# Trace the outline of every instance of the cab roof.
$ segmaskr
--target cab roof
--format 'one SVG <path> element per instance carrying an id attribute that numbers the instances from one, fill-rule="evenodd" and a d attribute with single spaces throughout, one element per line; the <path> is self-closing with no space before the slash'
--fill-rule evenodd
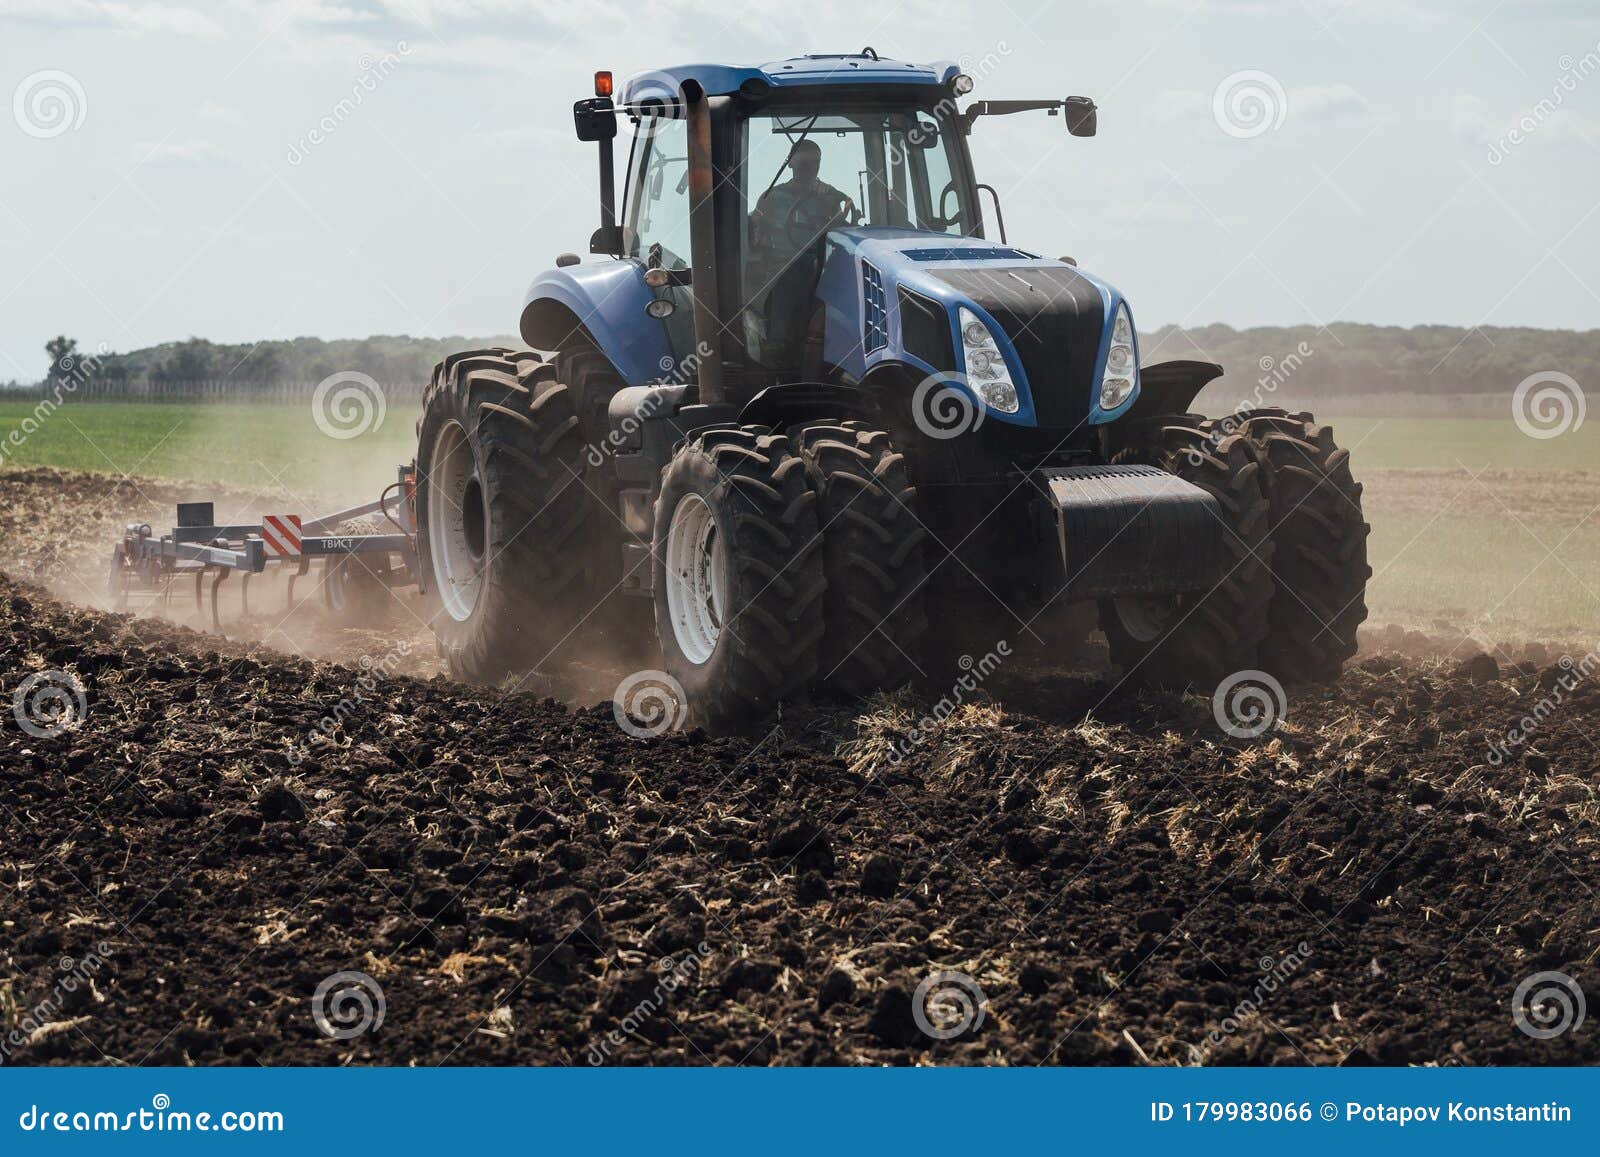
<path id="1" fill-rule="evenodd" d="M 719 64 L 689 64 L 629 76 L 621 89 L 621 102 L 625 107 L 651 99 L 675 100 L 686 81 L 695 80 L 708 95 L 731 94 L 751 79 L 761 81 L 775 88 L 876 84 L 945 86 L 961 71 L 957 64 L 947 61 L 919 64 L 878 58 L 869 51 L 861 54 L 830 54 L 799 56 L 754 67 Z"/>

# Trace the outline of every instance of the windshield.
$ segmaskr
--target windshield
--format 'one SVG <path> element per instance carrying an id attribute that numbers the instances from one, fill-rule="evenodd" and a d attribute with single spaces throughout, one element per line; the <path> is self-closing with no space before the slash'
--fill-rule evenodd
<path id="1" fill-rule="evenodd" d="M 950 129 L 924 110 L 793 110 L 749 117 L 745 124 L 743 173 L 746 214 L 773 217 L 769 224 L 777 232 L 797 231 L 794 218 L 813 218 L 842 206 L 850 224 L 894 226 L 956 234 L 976 232 L 976 222 L 966 212 Z"/>
<path id="2" fill-rule="evenodd" d="M 908 228 L 948 234 L 971 234 L 980 229 L 976 211 L 967 198 L 959 131 L 930 111 L 910 108 L 850 107 L 833 102 L 826 107 L 792 106 L 748 116 L 741 126 L 740 196 L 746 221 L 742 267 L 743 334 L 748 357 L 757 365 L 783 371 L 819 372 L 804 362 L 805 347 L 819 348 L 821 319 L 814 291 L 826 258 L 824 240 L 829 231 L 846 225 Z"/>

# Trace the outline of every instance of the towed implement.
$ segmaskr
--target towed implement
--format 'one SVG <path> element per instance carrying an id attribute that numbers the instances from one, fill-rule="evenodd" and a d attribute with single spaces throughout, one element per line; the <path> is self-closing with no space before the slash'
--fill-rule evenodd
<path id="1" fill-rule="evenodd" d="M 222 631 L 219 597 L 225 582 L 237 573 L 241 612 L 248 615 L 251 577 L 273 571 L 287 575 L 287 611 L 295 609 L 295 582 L 309 574 L 316 559 L 321 601 L 337 623 L 352 626 L 377 626 L 385 620 L 392 589 L 412 583 L 416 558 L 409 503 L 405 500 L 413 485 L 412 466 L 402 466 L 398 478 L 376 501 L 308 519 L 296 514 L 268 514 L 257 524 L 217 524 L 212 502 L 178 503 L 174 528 L 158 536 L 148 524 L 129 524 L 112 552 L 107 591 L 114 609 L 156 604 L 170 608 L 174 597 L 185 598 L 191 581 L 195 613 L 204 615 L 208 588 L 210 595 L 210 622 Z M 375 532 L 373 515 L 391 526 L 389 533 Z"/>

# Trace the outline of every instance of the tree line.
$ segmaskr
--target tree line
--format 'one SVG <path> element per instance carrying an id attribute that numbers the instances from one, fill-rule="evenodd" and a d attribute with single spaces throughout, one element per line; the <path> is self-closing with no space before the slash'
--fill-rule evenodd
<path id="1" fill-rule="evenodd" d="M 1600 384 L 1600 331 L 1545 330 L 1532 328 L 1427 326 L 1397 327 L 1340 322 L 1330 326 L 1258 327 L 1239 329 L 1219 324 L 1185 329 L 1169 325 L 1140 334 L 1143 362 L 1182 358 L 1216 361 L 1224 366 L 1230 388 L 1268 380 L 1294 394 L 1483 394 L 1509 391 L 1531 373 L 1553 369 L 1570 375 L 1583 384 Z M 394 334 L 332 341 L 307 337 L 250 344 L 221 344 L 196 337 L 123 353 L 86 353 L 64 334 L 45 344 L 52 364 L 50 377 L 39 383 L 12 383 L 12 387 L 45 387 L 68 376 L 88 396 L 160 397 L 204 382 L 206 388 L 246 394 L 258 389 L 264 397 L 342 372 L 361 372 L 387 385 L 421 388 L 438 360 L 457 350 L 495 345 L 521 346 L 512 337 L 426 339 Z"/>

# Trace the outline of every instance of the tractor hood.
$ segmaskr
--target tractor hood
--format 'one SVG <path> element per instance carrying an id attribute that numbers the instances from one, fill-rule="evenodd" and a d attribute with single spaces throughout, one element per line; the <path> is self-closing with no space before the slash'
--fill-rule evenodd
<path id="1" fill-rule="evenodd" d="M 1115 409 L 1103 412 L 1097 402 L 1114 318 L 1124 299 L 1112 285 L 1070 264 L 984 239 L 878 226 L 832 230 L 820 292 L 828 312 L 825 358 L 858 377 L 885 363 L 902 363 L 921 374 L 950 374 L 963 386 L 966 369 L 958 312 L 963 307 L 992 331 L 1021 401 L 1015 413 L 990 412 L 995 419 L 1021 425 L 1064 428 L 1113 420 L 1132 406 L 1138 387 Z"/>

